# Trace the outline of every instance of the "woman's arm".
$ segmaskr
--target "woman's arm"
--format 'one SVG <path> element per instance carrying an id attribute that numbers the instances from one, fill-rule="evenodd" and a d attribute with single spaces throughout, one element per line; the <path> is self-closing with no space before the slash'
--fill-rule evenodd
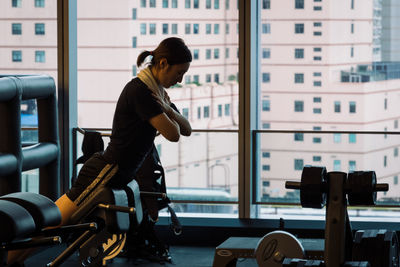
<path id="1" fill-rule="evenodd" d="M 160 97 L 154 94 L 153 95 L 153 96 L 160 105 L 165 114 L 172 120 L 178 123 L 180 130 L 180 134 L 184 135 L 185 136 L 190 136 L 192 131 L 191 125 L 190 124 L 188 120 L 178 112 L 174 110 L 171 106 L 171 103 L 169 97 L 167 93 L 165 93 L 165 98 L 162 102 Z"/>
<path id="2" fill-rule="evenodd" d="M 168 140 L 174 142 L 175 142 L 179 141 L 180 135 L 180 129 L 179 125 L 175 120 L 171 120 L 164 112 L 160 114 L 153 117 L 149 120 L 150 124 L 162 135 Z"/>

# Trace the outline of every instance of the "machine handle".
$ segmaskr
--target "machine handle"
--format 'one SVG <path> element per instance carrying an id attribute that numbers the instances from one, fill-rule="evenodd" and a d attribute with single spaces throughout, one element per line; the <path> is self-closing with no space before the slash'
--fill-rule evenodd
<path id="1" fill-rule="evenodd" d="M 134 214 L 135 212 L 135 208 L 133 207 L 120 206 L 107 204 L 98 204 L 98 208 L 100 208 L 108 210 L 117 211 L 121 212 Z"/>
<path id="2" fill-rule="evenodd" d="M 288 189 L 300 189 L 301 182 L 300 184 L 300 182 L 288 181 L 285 184 L 285 188 Z"/>

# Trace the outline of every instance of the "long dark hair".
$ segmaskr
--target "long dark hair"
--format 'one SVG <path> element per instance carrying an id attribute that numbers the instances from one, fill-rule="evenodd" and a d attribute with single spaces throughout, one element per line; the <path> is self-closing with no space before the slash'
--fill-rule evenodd
<path id="1" fill-rule="evenodd" d="M 181 38 L 173 37 L 169 37 L 171 38 L 164 39 L 158 46 L 155 50 L 151 51 L 144 51 L 138 56 L 137 61 L 137 66 L 140 67 L 141 65 L 148 56 L 151 55 L 153 56 L 151 60 L 151 65 L 156 65 L 162 58 L 166 58 L 169 65 L 187 63 L 192 61 L 192 56 L 190 51 L 184 42 Z"/>

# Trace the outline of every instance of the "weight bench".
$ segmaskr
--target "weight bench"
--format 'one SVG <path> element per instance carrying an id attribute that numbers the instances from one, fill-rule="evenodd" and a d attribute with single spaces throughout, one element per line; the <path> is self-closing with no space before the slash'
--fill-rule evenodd
<path id="1" fill-rule="evenodd" d="M 1 224 L 0 235 L 0 266 L 6 266 L 7 260 L 7 254 L 9 250 L 15 250 L 47 245 L 60 244 L 62 239 L 58 236 L 47 237 L 43 234 L 46 227 L 56 226 L 61 223 L 61 215 L 57 206 L 51 200 L 44 196 L 37 194 L 25 192 L 19 192 L 6 195 L 0 197 L 0 220 Z"/>

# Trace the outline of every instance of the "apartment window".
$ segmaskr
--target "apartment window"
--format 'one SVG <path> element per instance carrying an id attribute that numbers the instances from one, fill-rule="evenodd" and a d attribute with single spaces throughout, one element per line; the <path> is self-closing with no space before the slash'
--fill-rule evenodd
<path id="1" fill-rule="evenodd" d="M 304 24 L 302 23 L 296 23 L 295 26 L 295 34 L 303 34 L 304 32 Z"/>
<path id="2" fill-rule="evenodd" d="M 270 9 L 271 1 L 269 0 L 263 0 L 262 3 L 262 8 L 265 9 Z"/>
<path id="3" fill-rule="evenodd" d="M 171 33 L 173 34 L 177 34 L 178 32 L 178 24 L 172 24 L 171 27 Z"/>
<path id="4" fill-rule="evenodd" d="M 219 34 L 219 24 L 214 24 L 214 34 Z"/>
<path id="5" fill-rule="evenodd" d="M 340 101 L 335 101 L 334 104 L 334 112 L 336 113 L 340 113 L 341 111 L 341 105 Z"/>
<path id="6" fill-rule="evenodd" d="M 206 0 L 206 9 L 211 9 L 211 0 Z"/>
<path id="7" fill-rule="evenodd" d="M 201 107 L 198 107 L 197 110 L 197 118 L 200 119 L 201 119 Z"/>
<path id="8" fill-rule="evenodd" d="M 38 35 L 44 35 L 45 33 L 45 24 L 43 23 L 35 23 L 35 34 Z"/>
<path id="9" fill-rule="evenodd" d="M 34 5 L 36 7 L 40 7 L 41 8 L 45 7 L 45 0 L 35 0 Z"/>
<path id="10" fill-rule="evenodd" d="M 225 0 L 225 9 L 228 10 L 230 5 L 230 2 L 229 4 L 230 0 Z"/>
<path id="11" fill-rule="evenodd" d="M 220 5 L 219 4 L 219 0 L 214 0 L 214 9 L 219 9 Z"/>
<path id="12" fill-rule="evenodd" d="M 21 35 L 22 33 L 22 24 L 20 23 L 12 23 L 12 34 L 15 35 Z"/>
<path id="13" fill-rule="evenodd" d="M 321 108 L 313 108 L 313 113 L 316 114 L 321 114 L 322 112 Z"/>
<path id="14" fill-rule="evenodd" d="M 304 0 L 295 0 L 295 9 L 304 9 Z"/>
<path id="15" fill-rule="evenodd" d="M 199 24 L 195 23 L 194 25 L 193 23 L 193 34 L 198 34 L 199 32 Z"/>
<path id="16" fill-rule="evenodd" d="M 219 78 L 219 74 L 217 73 L 215 74 L 214 75 L 214 81 L 215 83 L 219 83 L 220 82 Z"/>
<path id="17" fill-rule="evenodd" d="M 212 25 L 210 24 L 206 24 L 206 34 L 211 34 L 212 30 Z"/>
<path id="18" fill-rule="evenodd" d="M 263 23 L 262 26 L 262 33 L 265 34 L 270 34 L 271 32 L 271 28 L 270 23 Z"/>
<path id="19" fill-rule="evenodd" d="M 336 159 L 335 161 L 334 159 L 333 166 L 333 170 L 336 171 L 340 171 L 341 169 L 341 161 Z"/>
<path id="20" fill-rule="evenodd" d="M 265 171 L 270 171 L 270 165 L 262 165 L 262 170 Z"/>
<path id="21" fill-rule="evenodd" d="M 322 34 L 322 32 L 318 31 L 314 31 L 313 34 L 315 36 L 321 36 Z"/>
<path id="22" fill-rule="evenodd" d="M 322 6 L 314 6 L 313 10 L 314 8 L 314 11 L 321 11 L 322 10 Z"/>
<path id="23" fill-rule="evenodd" d="M 194 0 L 193 3 L 193 8 L 198 9 L 199 7 L 199 0 Z"/>
<path id="24" fill-rule="evenodd" d="M 356 161 L 352 160 L 350 160 L 349 163 L 349 172 L 356 171 Z"/>
<path id="25" fill-rule="evenodd" d="M 203 117 L 205 118 L 209 118 L 209 106 L 204 106 L 203 109 Z"/>
<path id="26" fill-rule="evenodd" d="M 138 9 L 134 8 L 132 10 L 132 19 L 135 20 L 137 19 L 137 10 Z"/>
<path id="27" fill-rule="evenodd" d="M 304 160 L 302 159 L 294 159 L 294 169 L 297 170 L 303 170 L 304 164 Z"/>
<path id="28" fill-rule="evenodd" d="M 211 59 L 211 49 L 206 49 L 206 59 Z"/>
<path id="29" fill-rule="evenodd" d="M 398 120 L 394 120 L 394 129 L 397 129 L 398 127 Z"/>
<path id="30" fill-rule="evenodd" d="M 336 133 L 333 135 L 334 141 L 334 143 L 341 143 L 341 134 L 340 133 Z"/>
<path id="31" fill-rule="evenodd" d="M 351 0 L 351 9 L 354 9 L 354 0 Z"/>
<path id="32" fill-rule="evenodd" d="M 262 111 L 270 111 L 270 100 L 262 100 Z"/>
<path id="33" fill-rule="evenodd" d="M 189 117 L 189 108 L 183 108 L 182 111 L 182 116 L 184 116 L 187 120 Z"/>
<path id="34" fill-rule="evenodd" d="M 222 108 L 222 104 L 219 104 L 218 107 L 218 117 L 222 117 L 222 112 L 223 114 Z"/>
<path id="35" fill-rule="evenodd" d="M 229 25 L 227 22 L 225 25 L 225 34 L 229 34 L 230 30 Z"/>
<path id="36" fill-rule="evenodd" d="M 322 82 L 320 81 L 314 81 L 313 84 L 313 86 L 318 87 L 322 86 Z"/>
<path id="37" fill-rule="evenodd" d="M 388 102 L 386 97 L 384 100 L 384 109 L 387 110 L 387 104 Z"/>
<path id="38" fill-rule="evenodd" d="M 354 57 L 354 47 L 351 47 L 350 50 L 350 57 Z"/>
<path id="39" fill-rule="evenodd" d="M 41 51 L 35 51 L 35 62 L 43 63 L 46 62 L 45 51 L 39 50 Z"/>
<path id="40" fill-rule="evenodd" d="M 304 110 L 304 102 L 302 101 L 295 101 L 294 104 L 294 111 L 297 112 L 303 112 Z"/>
<path id="41" fill-rule="evenodd" d="M 349 143 L 356 143 L 356 134 L 349 134 Z"/>
<path id="42" fill-rule="evenodd" d="M 191 30 L 191 24 L 190 23 L 186 23 L 185 26 L 185 34 L 190 34 Z"/>
<path id="43" fill-rule="evenodd" d="M 171 5 L 172 8 L 178 8 L 178 5 L 177 0 L 172 0 Z"/>
<path id="44" fill-rule="evenodd" d="M 315 52 L 321 52 L 322 50 L 322 48 L 320 47 L 314 47 L 313 50 Z"/>
<path id="45" fill-rule="evenodd" d="M 320 162 L 322 160 L 321 156 L 313 156 L 313 161 L 316 162 Z"/>
<path id="46" fill-rule="evenodd" d="M 185 75 L 185 83 L 187 84 L 191 83 L 191 76 L 189 75 Z"/>
<path id="47" fill-rule="evenodd" d="M 150 0 L 149 3 L 149 7 L 154 8 L 156 7 L 156 0 Z"/>
<path id="48" fill-rule="evenodd" d="M 262 123 L 262 128 L 265 129 L 270 129 L 271 125 L 270 127 L 270 123 Z"/>
<path id="49" fill-rule="evenodd" d="M 18 50 L 14 50 L 13 52 L 12 50 L 12 61 L 15 62 L 22 62 L 22 51 Z"/>
<path id="50" fill-rule="evenodd" d="M 168 24 L 167 23 L 163 23 L 162 26 L 162 33 L 164 34 L 168 34 Z"/>
<path id="51" fill-rule="evenodd" d="M 211 74 L 206 74 L 206 82 L 209 83 L 211 82 L 211 76 L 212 78 Z"/>
<path id="52" fill-rule="evenodd" d="M 354 23 L 351 23 L 351 32 L 353 35 L 354 31 Z"/>
<path id="53" fill-rule="evenodd" d="M 349 112 L 352 113 L 356 113 L 356 102 L 352 101 L 350 101 L 349 104 Z"/>
<path id="54" fill-rule="evenodd" d="M 269 83 L 270 81 L 270 73 L 262 73 L 262 82 L 265 83 Z"/>
<path id="55" fill-rule="evenodd" d="M 313 129 L 313 131 L 321 131 L 322 128 L 319 126 L 314 126 Z"/>
<path id="56" fill-rule="evenodd" d="M 398 184 L 398 176 L 397 175 L 393 177 L 394 179 L 393 180 L 393 184 L 396 185 Z"/>
<path id="57" fill-rule="evenodd" d="M 315 77 L 321 77 L 322 75 L 322 73 L 320 72 L 314 72 L 313 75 Z"/>
<path id="58" fill-rule="evenodd" d="M 137 47 L 137 37 L 132 37 L 132 47 L 135 48 Z"/>
<path id="59" fill-rule="evenodd" d="M 169 0 L 163 0 L 162 3 L 162 7 L 164 8 L 168 8 L 169 4 Z"/>
<path id="60" fill-rule="evenodd" d="M 313 137 L 313 143 L 321 143 L 322 141 L 320 137 Z"/>
<path id="61" fill-rule="evenodd" d="M 219 59 L 219 48 L 215 48 L 214 51 L 214 59 Z"/>
<path id="62" fill-rule="evenodd" d="M 383 159 L 383 163 L 384 167 L 387 167 L 387 156 L 385 155 Z"/>
<path id="63" fill-rule="evenodd" d="M 191 7 L 191 0 L 185 0 L 185 8 L 188 9 Z"/>
<path id="64" fill-rule="evenodd" d="M 229 58 L 229 48 L 225 48 L 225 58 Z"/>
<path id="65" fill-rule="evenodd" d="M 193 58 L 194 60 L 198 60 L 199 58 L 199 49 L 194 49 L 193 52 Z"/>
<path id="66" fill-rule="evenodd" d="M 154 23 L 150 23 L 149 26 L 149 34 L 151 35 L 155 35 L 156 33 L 156 24 Z"/>
<path id="67" fill-rule="evenodd" d="M 224 108 L 224 112 L 225 116 L 230 116 L 230 104 L 228 103 L 229 104 L 225 104 Z"/>
<path id="68" fill-rule="evenodd" d="M 137 74 L 137 67 L 138 66 L 134 65 L 132 67 L 132 76 L 136 76 Z"/>
<path id="69" fill-rule="evenodd" d="M 146 0 L 141 0 L 141 7 L 146 7 Z"/>
<path id="70" fill-rule="evenodd" d="M 146 35 L 146 31 L 147 27 L 146 28 L 146 23 L 141 23 L 140 26 L 140 31 L 142 35 Z"/>
<path id="71" fill-rule="evenodd" d="M 315 61 L 321 61 L 322 59 L 322 57 L 320 56 L 314 56 L 313 59 Z"/>
<path id="72" fill-rule="evenodd" d="M 262 57 L 265 58 L 270 58 L 271 53 L 270 48 L 263 48 L 262 51 Z"/>
<path id="73" fill-rule="evenodd" d="M 321 97 L 314 97 L 313 100 L 314 103 L 321 103 L 322 101 Z"/>
<path id="74" fill-rule="evenodd" d="M 295 58 L 300 59 L 300 58 L 304 58 L 304 49 L 296 48 L 295 51 Z"/>
<path id="75" fill-rule="evenodd" d="M 315 27 L 322 27 L 322 22 L 314 22 L 313 25 Z"/>
<path id="76" fill-rule="evenodd" d="M 21 7 L 22 0 L 12 0 L 12 7 Z"/>
<path id="77" fill-rule="evenodd" d="M 304 83 L 304 74 L 302 73 L 295 73 L 294 76 L 294 82 L 297 83 Z"/>
<path id="78" fill-rule="evenodd" d="M 396 148 L 398 147 L 394 148 L 394 157 L 398 157 L 398 148 Z"/>
<path id="79" fill-rule="evenodd" d="M 304 141 L 304 133 L 294 133 L 294 141 Z"/>
<path id="80" fill-rule="evenodd" d="M 193 83 L 198 84 L 199 84 L 199 75 L 193 75 Z"/>
<path id="81" fill-rule="evenodd" d="M 270 158 L 270 152 L 262 152 L 262 157 L 265 158 Z"/>

